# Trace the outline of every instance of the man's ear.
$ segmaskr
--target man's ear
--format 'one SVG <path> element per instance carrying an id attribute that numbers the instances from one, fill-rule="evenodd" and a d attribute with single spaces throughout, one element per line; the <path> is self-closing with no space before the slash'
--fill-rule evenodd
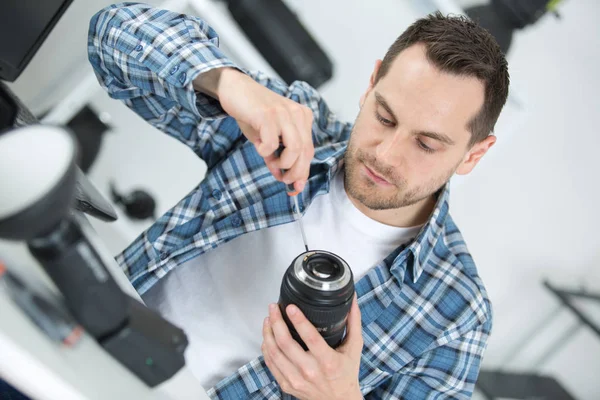
<path id="1" fill-rule="evenodd" d="M 368 87 L 365 92 L 364 92 L 360 98 L 360 100 L 359 105 L 361 109 L 366 99 L 366 98 L 375 85 L 375 81 L 381 65 L 382 61 L 383 60 L 380 59 L 376 60 L 374 69 L 370 77 L 370 79 Z"/>
<path id="2" fill-rule="evenodd" d="M 496 142 L 496 136 L 490 135 L 485 139 L 475 144 L 466 154 L 464 159 L 457 169 L 455 174 L 461 175 L 465 175 L 471 172 L 480 160 L 487 152 Z"/>

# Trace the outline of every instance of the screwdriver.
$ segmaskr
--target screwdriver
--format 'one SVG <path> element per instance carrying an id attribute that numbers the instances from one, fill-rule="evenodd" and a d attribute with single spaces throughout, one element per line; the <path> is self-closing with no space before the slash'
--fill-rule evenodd
<path id="1" fill-rule="evenodd" d="M 307 252 L 309 251 L 308 245 L 301 217 L 300 209 L 298 201 L 297 196 L 300 193 L 294 189 L 293 183 L 289 183 L 291 184 L 286 184 L 286 189 L 287 195 L 293 198 L 294 204 L 294 208 L 295 218 L 299 223 L 300 228 L 304 246 Z M 283 144 L 284 143 L 280 143 L 279 147 L 276 151 L 276 156 L 280 157 L 281 153 L 285 148 Z M 286 170 L 282 169 L 282 174 L 286 172 Z"/>

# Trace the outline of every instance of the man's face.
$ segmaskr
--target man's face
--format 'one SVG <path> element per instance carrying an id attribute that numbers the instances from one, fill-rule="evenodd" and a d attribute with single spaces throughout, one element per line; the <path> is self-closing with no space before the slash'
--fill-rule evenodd
<path id="1" fill-rule="evenodd" d="M 368 89 L 361 99 L 361 109 L 355 122 L 345 157 L 345 184 L 348 194 L 370 209 L 379 210 L 399 208 L 413 204 L 430 196 L 442 187 L 455 172 L 468 173 L 493 142 L 492 138 L 469 148 L 471 134 L 467 128 L 469 123 L 479 111 L 484 101 L 484 84 L 475 78 L 454 76 L 438 70 L 426 58 L 424 45 L 417 44 L 406 49 L 398 55 L 384 76 L 373 86 L 374 77 L 381 63 L 377 64 Z"/>

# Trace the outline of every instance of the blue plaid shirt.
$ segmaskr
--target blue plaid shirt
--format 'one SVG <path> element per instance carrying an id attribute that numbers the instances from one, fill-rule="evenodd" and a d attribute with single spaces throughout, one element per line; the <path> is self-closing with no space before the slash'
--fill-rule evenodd
<path id="1" fill-rule="evenodd" d="M 143 233 L 116 258 L 138 292 L 143 294 L 170 271 L 183 263 L 243 234 L 294 221 L 293 207 L 282 183 L 275 180 L 254 148 L 241 133 L 236 121 L 225 113 L 216 100 L 193 91 L 192 79 L 213 68 L 236 66 L 219 50 L 217 33 L 201 19 L 151 7 L 147 5 L 127 3 L 106 7 L 91 19 L 88 43 L 89 58 L 100 83 L 112 98 L 120 100 L 149 123 L 185 144 L 208 164 L 207 174 L 198 186 Z M 359 375 L 361 391 L 366 399 L 468 399 L 472 393 L 491 328 L 491 306 L 484 287 L 461 235 L 448 212 L 448 186 L 440 192 L 434 212 L 414 241 L 398 248 L 357 282 L 356 287 L 361 314 L 364 343 Z M 338 120 L 315 89 L 303 82 L 285 83 L 262 74 L 244 71 L 264 86 L 312 109 L 314 116 L 312 131 L 315 151 L 306 188 L 299 196 L 301 211 L 305 210 L 317 196 L 329 193 L 331 177 L 341 167 L 352 125 Z M 217 399 L 290 399 L 280 389 L 261 356 L 243 366 L 235 373 L 208 390 L 209 397 Z"/>

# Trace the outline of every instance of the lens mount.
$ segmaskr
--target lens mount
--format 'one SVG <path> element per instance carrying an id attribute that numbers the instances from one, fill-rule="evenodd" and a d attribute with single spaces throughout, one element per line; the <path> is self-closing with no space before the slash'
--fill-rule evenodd
<path id="1" fill-rule="evenodd" d="M 335 291 L 345 287 L 351 281 L 351 271 L 349 266 L 343 259 L 336 255 L 325 251 L 320 250 L 318 251 L 310 251 L 295 260 L 293 269 L 295 277 L 301 282 L 314 289 L 322 291 Z"/>

